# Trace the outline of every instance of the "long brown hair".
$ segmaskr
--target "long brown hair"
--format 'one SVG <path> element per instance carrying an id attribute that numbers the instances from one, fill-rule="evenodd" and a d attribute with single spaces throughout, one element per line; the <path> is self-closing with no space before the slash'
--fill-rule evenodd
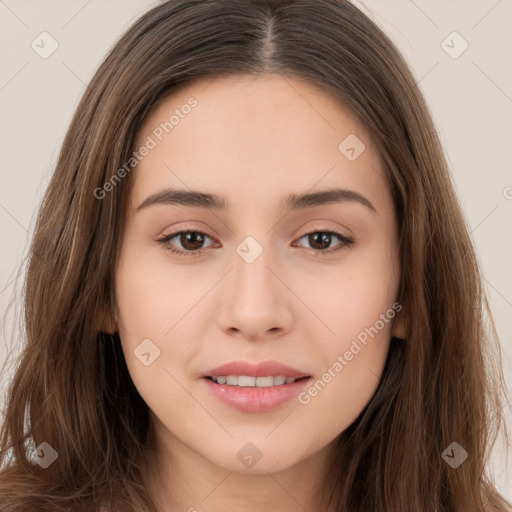
<path id="1" fill-rule="evenodd" d="M 337 96 L 371 135 L 382 159 L 391 187 L 399 224 L 402 273 L 399 298 L 410 335 L 406 340 L 393 339 L 377 394 L 357 419 L 340 437 L 325 483 L 324 502 L 339 512 L 433 511 L 454 512 L 511 510 L 486 473 L 490 450 L 504 424 L 501 406 L 506 396 L 499 345 L 481 281 L 479 264 L 454 191 L 443 152 L 429 110 L 406 63 L 388 37 L 359 9 L 346 0 L 169 0 L 147 12 L 117 42 L 97 71 L 83 95 L 64 140 L 58 162 L 42 204 L 30 250 L 24 293 L 25 343 L 8 390 L 0 449 L 0 509 L 4 512 L 32 510 L 96 510 L 109 501 L 115 511 L 156 511 L 155 505 L 145 487 L 140 466 L 136 462 L 144 452 L 149 410 L 131 381 L 117 335 L 107 335 L 98 328 L 101 319 L 115 309 L 114 281 L 115 265 L 125 220 L 124 208 L 131 181 L 129 173 L 99 200 L 97 192 L 130 158 L 138 131 L 147 114 L 169 93 L 197 78 L 245 74 L 277 73 L 312 83 Z M 455 441 L 469 454 L 465 462 L 454 470 L 441 455 Z M 34 448 L 47 449 L 53 447 L 59 457 L 46 469 L 34 462 Z"/>

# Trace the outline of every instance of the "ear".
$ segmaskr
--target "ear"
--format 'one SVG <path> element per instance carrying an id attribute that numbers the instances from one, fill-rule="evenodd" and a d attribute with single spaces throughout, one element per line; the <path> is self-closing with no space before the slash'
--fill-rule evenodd
<path id="1" fill-rule="evenodd" d="M 115 334 L 118 330 L 117 323 L 114 319 L 114 315 L 113 312 L 109 312 L 108 308 L 97 306 L 94 316 L 94 323 L 95 329 L 99 332 L 104 332 L 108 334 Z"/>
<path id="2" fill-rule="evenodd" d="M 406 316 L 403 309 L 397 312 L 393 321 L 392 330 L 392 336 L 401 339 L 406 339 L 409 337 L 410 333 L 407 325 L 407 321 Z"/>

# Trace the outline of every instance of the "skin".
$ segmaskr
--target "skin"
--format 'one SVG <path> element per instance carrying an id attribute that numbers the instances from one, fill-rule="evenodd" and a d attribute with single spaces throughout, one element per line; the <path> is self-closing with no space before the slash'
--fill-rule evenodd
<path id="1" fill-rule="evenodd" d="M 397 301 L 400 275 L 397 224 L 390 191 L 375 146 L 350 113 L 335 97 L 308 83 L 278 75 L 202 79 L 173 92 L 145 119 L 135 146 L 140 148 L 158 125 L 193 97 L 199 102 L 138 164 L 129 179 L 133 180 L 127 207 L 127 221 L 116 268 L 117 326 L 111 322 L 106 330 L 119 330 L 127 365 L 134 383 L 151 410 L 150 446 L 144 470 L 149 488 L 163 510 L 197 511 L 242 510 L 249 512 L 270 508 L 275 511 L 319 510 L 318 494 L 335 439 L 353 422 L 375 394 L 383 370 L 391 336 L 406 337 L 401 314 L 387 323 L 307 405 L 293 399 L 274 410 L 262 413 L 240 412 L 212 397 L 199 375 L 203 372 L 235 359 L 250 361 L 277 360 L 312 375 L 314 382 L 347 351 L 358 334 L 371 326 Z M 137 206 L 152 194 L 170 186 L 215 193 L 225 198 L 229 208 L 224 211 L 158 203 L 136 211 Z M 337 187 L 353 190 L 368 198 L 377 212 L 353 200 L 286 212 L 279 205 L 287 194 L 318 191 Z M 202 245 L 189 245 L 179 236 L 166 244 L 178 250 L 204 249 L 198 257 L 181 257 L 170 253 L 157 239 L 184 228 L 208 234 Z M 250 265 L 235 250 L 250 234 L 261 246 L 264 252 Z M 160 356 L 146 367 L 133 353 L 143 339 L 149 339 L 160 349 Z M 366 149 L 352 162 L 337 147 L 351 133 L 364 142 Z M 263 455 L 251 469 L 240 462 L 236 454 L 250 441 Z M 335 236 L 322 245 L 304 234 L 334 230 L 356 240 L 349 248 Z M 337 247 L 342 250 L 323 256 L 313 251 Z"/>

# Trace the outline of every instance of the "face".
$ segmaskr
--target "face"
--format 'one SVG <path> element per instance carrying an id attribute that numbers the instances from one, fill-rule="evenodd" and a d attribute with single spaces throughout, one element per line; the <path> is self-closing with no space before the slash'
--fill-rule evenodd
<path id="1" fill-rule="evenodd" d="M 127 206 L 127 221 L 116 269 L 117 318 L 123 351 L 133 382 L 148 405 L 157 440 L 169 450 L 186 448 L 214 464 L 232 471 L 260 473 L 287 469 L 325 450 L 354 421 L 374 395 L 383 370 L 391 336 L 403 337 L 397 297 L 400 274 L 396 218 L 389 189 L 375 146 L 347 109 L 325 91 L 297 80 L 274 75 L 201 80 L 172 93 L 146 119 L 135 142 L 140 160 L 128 179 L 133 181 Z M 217 367 L 233 362 L 249 364 L 217 371 Z M 218 196 L 217 201 L 192 195 L 197 192 Z M 281 383 L 284 376 L 296 375 L 297 381 Z M 223 384 L 222 376 L 235 375 Z M 218 384 L 208 377 L 220 376 Z M 274 365 L 254 367 L 269 362 Z"/>

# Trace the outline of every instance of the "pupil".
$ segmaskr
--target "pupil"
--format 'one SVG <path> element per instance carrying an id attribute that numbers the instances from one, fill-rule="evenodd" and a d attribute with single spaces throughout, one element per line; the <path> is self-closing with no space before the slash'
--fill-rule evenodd
<path id="1" fill-rule="evenodd" d="M 181 235 L 181 242 L 183 247 L 190 250 L 196 250 L 202 246 L 203 242 L 203 238 L 201 234 L 196 232 L 188 232 Z M 184 242 L 185 239 L 185 244 Z"/>
<path id="2" fill-rule="evenodd" d="M 309 241 L 312 247 L 318 249 L 324 249 L 328 247 L 329 247 L 331 240 L 331 235 L 328 233 L 314 233 L 310 235 L 309 234 L 310 239 Z M 315 244 L 318 243 L 318 239 L 320 239 L 320 245 L 322 245 L 322 242 L 327 245 L 320 247 L 315 247 Z"/>

